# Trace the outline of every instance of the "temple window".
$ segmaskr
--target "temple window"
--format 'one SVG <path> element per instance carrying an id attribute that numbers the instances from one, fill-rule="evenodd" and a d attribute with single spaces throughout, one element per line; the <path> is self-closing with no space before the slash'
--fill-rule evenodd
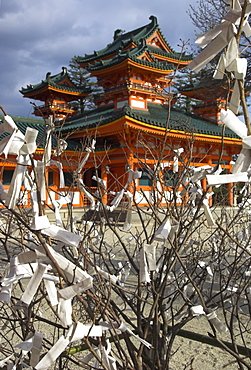
<path id="1" fill-rule="evenodd" d="M 140 179 L 139 180 L 139 185 L 144 186 L 152 186 L 152 179 L 150 179 L 148 173 L 146 171 L 142 171 L 142 174 Z"/>
<path id="2" fill-rule="evenodd" d="M 54 175 L 52 171 L 49 171 L 48 174 L 48 186 L 53 186 L 54 184 L 54 176 L 52 175 Z"/>
<path id="3" fill-rule="evenodd" d="M 12 177 L 14 170 L 4 170 L 2 179 L 3 185 L 10 185 Z"/>
<path id="4" fill-rule="evenodd" d="M 71 172 L 64 172 L 63 175 L 64 173 L 65 186 L 68 187 L 72 186 L 73 184 L 73 173 Z"/>

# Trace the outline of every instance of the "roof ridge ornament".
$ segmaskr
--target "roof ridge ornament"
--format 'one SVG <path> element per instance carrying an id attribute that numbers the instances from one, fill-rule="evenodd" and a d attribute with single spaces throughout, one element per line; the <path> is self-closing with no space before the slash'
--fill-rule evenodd
<path id="1" fill-rule="evenodd" d="M 113 36 L 114 41 L 125 32 L 124 30 L 120 29 L 116 29 L 114 32 L 114 38 Z"/>
<path id="2" fill-rule="evenodd" d="M 153 15 L 152 14 L 149 18 L 150 21 L 151 19 L 153 26 L 157 26 L 158 24 L 157 17 Z"/>
<path id="3" fill-rule="evenodd" d="M 46 77 L 47 82 L 49 80 L 51 76 L 51 72 L 47 72 Z M 43 80 L 42 79 L 42 81 L 43 81 Z"/>

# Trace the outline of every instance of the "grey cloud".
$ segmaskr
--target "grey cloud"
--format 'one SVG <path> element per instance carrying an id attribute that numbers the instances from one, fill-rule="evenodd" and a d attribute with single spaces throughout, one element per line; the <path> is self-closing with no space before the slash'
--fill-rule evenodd
<path id="1" fill-rule="evenodd" d="M 189 34 L 192 38 L 193 32 L 190 20 L 186 14 L 188 6 L 187 0 L 177 0 L 175 2 L 156 0 L 153 4 L 152 0 L 127 0 L 113 1 L 95 0 L 91 1 L 75 0 L 42 0 L 38 1 L 30 0 L 1 0 L 0 15 L 0 41 L 2 53 L 0 60 L 0 104 L 5 107 L 9 114 L 18 115 L 28 115 L 31 110 L 28 99 L 24 99 L 18 90 L 27 84 L 40 82 L 47 72 L 58 73 L 62 66 L 67 66 L 71 58 L 75 55 L 84 55 L 100 49 L 107 45 L 112 40 L 114 29 L 121 28 L 127 31 L 141 26 L 149 22 L 149 16 L 153 14 L 157 16 L 163 33 L 170 44 L 176 50 L 179 39 Z M 196 2 L 196 0 L 190 0 L 189 3 Z"/>

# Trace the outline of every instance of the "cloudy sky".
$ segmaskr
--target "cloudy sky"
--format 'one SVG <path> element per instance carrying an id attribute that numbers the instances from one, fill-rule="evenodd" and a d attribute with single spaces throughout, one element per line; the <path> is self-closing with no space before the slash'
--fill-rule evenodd
<path id="1" fill-rule="evenodd" d="M 32 117 L 32 108 L 29 99 L 23 97 L 19 91 L 21 87 L 26 87 L 27 84 L 35 84 L 44 79 L 47 72 L 54 74 L 61 72 L 62 66 L 68 66 L 70 59 L 75 55 L 84 55 L 103 48 L 112 41 L 114 30 L 119 28 L 127 32 L 149 23 L 149 16 L 154 15 L 158 18 L 158 22 L 165 38 L 175 51 L 179 51 L 180 39 L 184 41 L 189 40 L 193 45 L 195 37 L 194 27 L 187 13 L 190 4 L 195 5 L 197 0 L 64 0 L 0 0 L 0 43 L 1 47 L 0 68 L 0 105 L 4 107 L 8 114 Z"/>

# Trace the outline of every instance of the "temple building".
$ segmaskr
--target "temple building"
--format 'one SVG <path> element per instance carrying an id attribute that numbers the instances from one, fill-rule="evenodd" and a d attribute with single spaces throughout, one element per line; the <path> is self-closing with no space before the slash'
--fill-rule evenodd
<path id="1" fill-rule="evenodd" d="M 127 183 L 129 169 L 142 172 L 141 178 L 137 179 L 135 197 L 138 204 L 145 205 L 152 195 L 152 184 L 148 173 L 153 170 L 158 163 L 163 166 L 163 175 L 166 179 L 166 184 L 160 204 L 166 204 L 172 185 L 170 180 L 176 150 L 183 148 L 179 157 L 180 163 L 198 166 L 217 164 L 221 154 L 221 164 L 226 172 L 230 172 L 232 156 L 240 152 L 241 140 L 230 130 L 226 128 L 222 139 L 222 126 L 219 121 L 219 107 L 225 103 L 225 89 L 215 96 L 213 87 L 205 92 L 202 87 L 183 93 L 205 103 L 192 114 L 181 111 L 174 108 L 177 97 L 173 92 L 174 72 L 187 66 L 192 59 L 191 55 L 175 52 L 166 41 L 160 29 L 156 17 L 151 16 L 148 24 L 132 31 L 124 33 L 120 29 L 114 32 L 113 40 L 103 49 L 88 55 L 78 57 L 79 66 L 88 70 L 103 90 L 95 99 L 96 108 L 77 115 L 68 107 L 71 101 L 81 96 L 86 96 L 89 91 L 78 88 L 71 82 L 65 68 L 61 74 L 53 76 L 47 75 L 46 79 L 37 85 L 31 85 L 21 89 L 21 93 L 27 98 L 43 101 L 45 105 L 35 108 L 34 115 L 46 117 L 54 116 L 57 135 L 61 135 L 69 144 L 67 151 L 68 159 L 61 157 L 67 186 L 74 192 L 74 206 L 86 206 L 89 202 L 70 181 L 86 145 L 96 139 L 95 153 L 91 153 L 83 171 L 84 184 L 91 190 L 98 186 L 94 179 L 97 174 L 106 186 L 107 193 L 119 191 Z M 59 177 L 58 169 L 51 166 L 48 175 L 50 189 L 58 191 Z M 233 204 L 233 195 L 230 191 L 229 204 Z M 206 189 L 206 181 L 203 181 L 203 188 Z M 222 151 L 222 141 L 225 145 Z M 105 201 L 109 202 L 109 196 Z"/>
<path id="2" fill-rule="evenodd" d="M 28 85 L 27 87 L 20 90 L 24 97 L 43 102 L 45 104 L 38 106 L 34 104 L 34 116 L 41 116 L 46 119 L 51 115 L 55 119 L 65 119 L 67 116 L 76 114 L 76 108 L 70 103 L 86 96 L 91 92 L 91 88 L 81 87 L 77 87 L 71 80 L 66 68 L 62 67 L 62 72 L 52 76 L 49 71 L 46 75 L 46 79 L 35 85 Z"/>

